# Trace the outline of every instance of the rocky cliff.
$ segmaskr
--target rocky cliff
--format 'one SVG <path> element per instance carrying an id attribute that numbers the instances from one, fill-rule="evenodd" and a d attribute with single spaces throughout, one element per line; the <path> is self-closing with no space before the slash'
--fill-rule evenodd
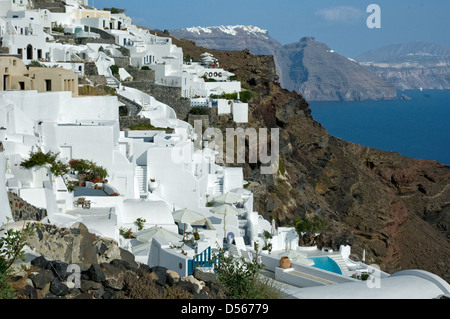
<path id="1" fill-rule="evenodd" d="M 402 269 L 416 268 L 433 272 L 450 281 L 450 167 L 437 162 L 418 160 L 404 157 L 396 153 L 386 152 L 350 143 L 331 136 L 324 127 L 313 119 L 308 103 L 300 94 L 283 89 L 278 83 L 274 59 L 268 56 L 254 56 L 248 51 L 209 51 L 220 61 L 222 67 L 235 73 L 245 86 L 258 94 L 249 102 L 250 112 L 250 126 L 257 128 L 280 128 L 280 169 L 276 175 L 261 175 L 259 165 L 244 165 L 245 177 L 252 182 L 249 187 L 255 194 L 256 210 L 269 219 L 274 218 L 279 225 L 291 225 L 295 219 L 316 216 L 327 221 L 328 227 L 323 229 L 319 238 L 305 236 L 302 241 L 338 249 L 341 244 L 352 244 L 352 252 L 361 258 L 363 249 L 366 249 L 366 262 L 378 264 L 382 270 L 392 273 Z M 184 53 L 196 58 L 206 50 L 195 45 L 193 41 L 174 39 L 174 43 L 183 48 Z M 212 117 L 210 121 L 212 126 L 224 128 L 236 126 L 231 120 L 224 117 Z"/>
<path id="2" fill-rule="evenodd" d="M 366 67 L 385 80 L 393 84 L 399 89 L 450 89 L 450 47 L 435 44 L 416 41 L 408 43 L 392 45 L 377 49 L 365 52 L 356 57 L 360 64 Z"/>
<path id="3" fill-rule="evenodd" d="M 283 87 L 289 90 L 301 92 L 305 99 L 312 101 L 322 100 L 329 100 L 333 101 L 340 100 L 345 101 L 385 99 L 396 99 L 396 90 L 394 86 L 373 73 L 369 70 L 362 67 L 357 63 L 337 53 L 324 44 L 316 41 L 312 38 L 302 38 L 299 42 L 286 45 L 284 47 L 283 53 L 285 64 L 282 68 L 290 71 L 285 72 L 282 79 Z"/>
<path id="4" fill-rule="evenodd" d="M 235 26 L 220 27 L 194 28 L 175 30 L 168 32 L 174 37 L 192 40 L 198 45 L 206 48 L 218 50 L 242 50 L 247 49 L 254 55 L 273 55 L 280 84 L 283 88 L 293 91 L 299 92 L 308 100 L 367 100 L 390 99 L 396 98 L 396 90 L 393 85 L 380 78 L 377 74 L 342 56 L 330 49 L 326 45 L 316 41 L 312 38 L 303 38 L 299 42 L 283 45 L 271 37 L 268 32 L 255 27 Z"/>
<path id="5" fill-rule="evenodd" d="M 35 224 L 35 234 L 28 239 L 29 246 L 40 256 L 30 255 L 26 261 L 17 260 L 16 266 L 18 270 L 11 282 L 17 293 L 19 299 L 215 299 L 224 298 L 223 289 L 218 283 L 215 275 L 197 270 L 192 275 L 182 279 L 178 273 L 159 266 L 152 267 L 136 262 L 132 254 L 120 248 L 115 240 L 99 237 L 89 232 L 86 226 L 81 223 L 77 223 L 68 228 L 61 228 L 48 224 Z M 16 225 L 20 230 L 23 221 Z M 20 269 L 24 265 L 27 271 Z"/>

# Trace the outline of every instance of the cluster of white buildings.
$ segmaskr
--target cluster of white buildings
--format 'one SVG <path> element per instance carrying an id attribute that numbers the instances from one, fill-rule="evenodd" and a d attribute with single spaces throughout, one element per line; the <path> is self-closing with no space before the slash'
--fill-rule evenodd
<path id="1" fill-rule="evenodd" d="M 253 193 L 246 189 L 242 168 L 224 167 L 216 164 L 216 150 L 195 147 L 196 134 L 193 127 L 186 122 L 179 120 L 171 107 L 138 90 L 123 86 L 116 78 L 111 84 L 119 94 L 142 105 L 141 116 L 149 118 L 153 127 L 173 130 L 120 131 L 119 122 L 119 102 L 117 96 L 78 96 L 70 90 L 10 90 L 5 86 L 0 92 L 0 223 L 7 223 L 12 214 L 7 197 L 7 191 L 13 192 L 32 205 L 47 209 L 47 217 L 42 221 L 66 227 L 82 221 L 93 233 L 117 240 L 120 246 L 132 252 L 138 261 L 154 266 L 161 265 L 178 272 L 183 277 L 190 275 L 195 267 L 208 265 L 203 258 L 216 248 L 227 246 L 236 255 L 251 259 L 256 247 L 262 252 L 264 261 L 274 272 L 281 256 L 294 251 L 304 257 L 309 254 L 299 252 L 298 236 L 293 228 L 279 227 L 261 217 L 253 208 Z M 209 54 L 204 54 L 200 62 L 183 62 L 183 50 L 173 45 L 170 38 L 159 37 L 133 25 L 127 16 L 86 7 L 87 1 L 66 0 L 66 13 L 55 13 L 48 10 L 31 10 L 27 1 L 2 0 L 0 4 L 0 34 L 3 47 L 9 48 L 9 54 L 19 56 L 25 64 L 37 60 L 49 66 L 57 65 L 84 77 L 84 61 L 95 62 L 99 74 L 113 79 L 109 66 L 114 64 L 114 56 L 121 56 L 119 47 L 129 48 L 131 66 L 146 66 L 155 71 L 157 84 L 180 87 L 182 95 L 203 106 L 217 105 L 220 114 L 232 114 L 236 122 L 246 122 L 248 118 L 248 105 L 237 100 L 209 99 L 210 94 L 237 93 L 241 91 L 240 82 L 229 80 L 234 75 L 220 68 L 217 61 Z M 91 160 L 107 169 L 107 180 L 74 185 L 78 177 L 75 171 L 62 176 L 53 175 L 48 165 L 25 170 L 20 164 L 33 152 L 39 150 L 56 153 L 64 164 L 75 159 Z M 91 31 L 85 32 L 85 26 L 105 31 L 115 37 L 115 44 L 98 42 L 81 45 L 55 43 L 52 28 L 62 26 L 67 33 L 96 37 Z M 343 247 L 337 255 L 345 257 L 340 263 L 348 267 L 349 247 Z M 304 258 L 298 258 L 298 267 L 309 267 L 314 263 Z M 279 278 L 289 278 L 289 274 L 281 271 Z M 130 238 L 123 233 L 127 230 L 135 235 Z M 121 69 L 121 77 L 127 78 L 126 70 Z"/>
<path id="2" fill-rule="evenodd" d="M 140 104 L 142 108 L 140 115 L 149 119 L 154 127 L 173 128 L 169 134 L 166 130 L 131 131 L 119 131 L 119 102 L 117 96 L 79 96 L 65 84 L 55 90 L 56 84 L 43 79 L 49 74 L 58 75 L 58 68 L 45 69 L 41 77 L 47 89 L 29 89 L 39 84 L 15 85 L 27 76 L 25 65 L 37 60 L 46 67 L 58 66 L 74 72 L 80 78 L 84 78 L 84 61 L 95 62 L 99 74 L 112 78 L 110 66 L 115 64 L 114 56 L 123 57 L 117 48 L 124 47 L 130 51 L 130 66 L 146 66 L 155 71 L 157 85 L 180 86 L 183 97 L 207 98 L 209 94 L 237 93 L 241 90 L 240 81 L 229 81 L 232 74 L 218 67 L 218 62 L 209 54 L 203 54 L 201 62 L 184 62 L 182 49 L 173 45 L 170 38 L 159 37 L 131 24 L 131 20 L 124 15 L 90 8 L 82 1 L 66 1 L 64 13 L 52 12 L 47 9 L 32 10 L 26 0 L 21 7 L 11 0 L 1 2 L 0 19 L 2 47 L 9 49 L 9 55 L 0 56 L 3 62 L 4 85 L 0 93 L 0 138 L 3 148 L 1 158 L 2 208 L 0 214 L 1 223 L 12 217 L 6 198 L 7 191 L 14 192 L 31 205 L 48 210 L 47 222 L 68 227 L 81 220 L 91 231 L 99 235 L 116 239 L 120 245 L 136 253 L 137 259 L 148 264 L 152 260 L 170 267 L 159 255 L 166 249 L 173 253 L 185 263 L 209 247 L 222 247 L 227 234 L 250 246 L 259 241 L 259 234 L 264 230 L 270 230 L 272 226 L 253 211 L 253 193 L 244 189 L 243 169 L 221 167 L 215 163 L 216 152 L 208 148 L 195 149 L 195 129 L 186 122 L 179 120 L 171 107 L 138 90 L 123 86 L 117 78 L 113 85 L 119 94 Z M 197 227 L 200 238 L 196 244 L 184 247 L 189 254 L 182 254 L 171 248 L 162 248 L 150 255 L 150 243 L 123 237 L 120 230 L 129 229 L 137 233 L 137 219 L 145 220 L 144 231 L 156 227 L 161 227 L 178 235 L 188 229 L 192 234 L 192 225 L 174 221 L 173 212 L 184 209 L 196 211 L 209 221 L 201 227 Z M 73 190 L 71 182 L 78 180 L 75 172 L 55 177 L 48 165 L 25 170 L 20 164 L 38 149 L 57 154 L 62 162 L 67 163 L 74 159 L 90 160 L 108 169 L 108 182 L 95 184 L 88 182 Z M 84 34 L 85 26 L 102 30 L 114 36 L 116 43 L 104 43 L 97 41 L 83 45 L 60 43 L 54 40 L 63 27 L 65 34 Z M 225 215 L 211 212 L 215 197 L 228 193 L 238 196 L 240 204 L 235 208 L 239 215 L 228 213 L 225 227 Z M 237 101 L 224 101 L 229 114 L 233 104 L 245 104 Z M 177 262 L 177 271 L 186 276 L 188 272 L 187 266 L 180 269 Z M 79 206 L 80 198 L 90 203 L 89 207 Z M 247 113 L 242 111 L 240 117 L 247 119 Z M 92 31 L 88 35 L 98 39 Z M 97 188 L 105 191 L 100 195 Z"/>

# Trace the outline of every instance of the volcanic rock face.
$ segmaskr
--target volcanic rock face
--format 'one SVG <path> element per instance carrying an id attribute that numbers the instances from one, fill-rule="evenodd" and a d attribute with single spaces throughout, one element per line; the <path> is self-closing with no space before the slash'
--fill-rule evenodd
<path id="1" fill-rule="evenodd" d="M 265 56 L 253 56 L 247 51 L 224 52 L 208 50 L 220 61 L 222 67 L 235 73 L 245 86 L 260 94 L 249 102 L 250 112 L 250 126 L 257 128 L 280 128 L 280 170 L 275 175 L 261 175 L 258 165 L 244 165 L 244 176 L 252 182 L 249 188 L 255 195 L 255 209 L 270 220 L 274 218 L 278 225 L 289 225 L 297 218 L 318 216 L 327 221 L 328 227 L 315 242 L 319 247 L 328 246 L 338 249 L 341 244 L 351 244 L 354 255 L 362 257 L 362 249 L 366 249 L 366 263 L 379 265 L 382 270 L 392 273 L 404 269 L 414 268 L 428 270 L 450 281 L 450 252 L 449 233 L 450 199 L 450 168 L 437 162 L 418 160 L 404 157 L 396 153 L 380 151 L 341 140 L 330 135 L 323 126 L 312 118 L 309 106 L 300 94 L 282 89 L 278 83 L 273 58 Z M 197 58 L 206 49 L 195 46 L 192 41 L 174 39 L 175 44 L 182 47 L 185 53 Z M 213 127 L 233 127 L 234 122 L 212 117 L 210 121 Z"/>
<path id="2" fill-rule="evenodd" d="M 312 38 L 303 38 L 298 42 L 284 46 L 283 54 L 287 57 L 283 61 L 288 61 L 286 66 L 282 69 L 288 69 L 289 73 L 285 72 L 282 83 L 284 88 L 299 92 L 308 100 L 337 100 L 352 101 L 357 100 L 392 99 L 396 98 L 396 90 L 393 85 L 383 80 L 369 70 L 362 67 L 355 62 L 338 54 L 325 45 L 316 41 Z"/>

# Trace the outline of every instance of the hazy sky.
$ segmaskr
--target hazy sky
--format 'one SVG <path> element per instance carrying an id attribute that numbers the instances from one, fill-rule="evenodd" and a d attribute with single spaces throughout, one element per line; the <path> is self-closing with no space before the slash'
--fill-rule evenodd
<path id="1" fill-rule="evenodd" d="M 101 9 L 108 7 L 125 8 L 133 23 L 154 29 L 175 29 L 197 26 L 238 25 L 252 25 L 268 30 L 270 35 L 283 44 L 295 42 L 305 36 L 315 37 L 317 41 L 325 43 L 340 54 L 352 57 L 367 50 L 387 45 L 413 41 L 431 42 L 450 46 L 450 0 L 281 0 L 177 0 L 89 0 L 89 4 Z M 366 22 L 371 13 L 366 12 L 369 4 L 377 4 L 381 10 L 381 28 L 369 28 Z"/>

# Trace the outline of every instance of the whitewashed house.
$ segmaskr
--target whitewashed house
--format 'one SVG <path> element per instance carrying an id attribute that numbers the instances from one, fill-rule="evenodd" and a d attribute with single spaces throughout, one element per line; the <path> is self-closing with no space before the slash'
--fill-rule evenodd
<path id="1" fill-rule="evenodd" d="M 10 54 L 18 54 L 26 64 L 34 60 L 43 60 L 48 58 L 47 40 L 53 39 L 51 35 L 45 33 L 40 22 L 41 17 L 38 11 L 9 11 L 6 17 L 2 18 L 2 40 L 3 46 L 8 48 Z"/>
<path id="2" fill-rule="evenodd" d="M 6 16 L 9 10 L 10 11 L 24 11 L 30 9 L 30 1 L 28 0 L 0 0 L 0 17 Z"/>

